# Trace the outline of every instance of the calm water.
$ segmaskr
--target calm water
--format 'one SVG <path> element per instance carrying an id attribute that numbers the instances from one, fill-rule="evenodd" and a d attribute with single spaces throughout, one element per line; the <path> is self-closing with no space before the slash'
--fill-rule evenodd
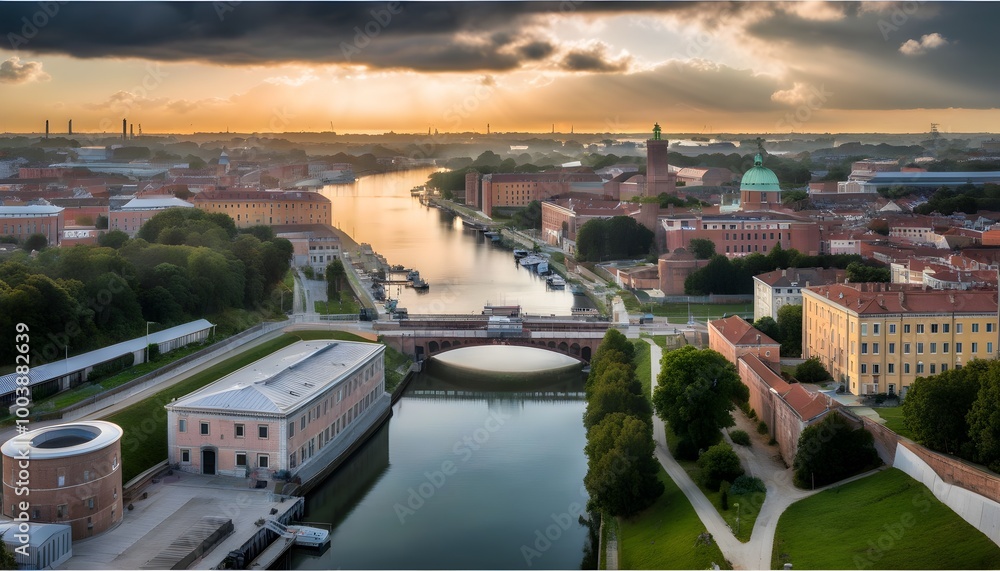
<path id="1" fill-rule="evenodd" d="M 411 313 L 479 313 L 487 302 L 504 305 L 520 304 L 528 313 L 569 315 L 575 297 L 567 290 L 547 290 L 544 278 L 517 266 L 510 251 L 495 247 L 488 238 L 463 226 L 460 218 L 434 208 L 422 206 L 410 193 L 411 188 L 425 183 L 433 168 L 364 177 L 351 185 L 327 185 L 322 191 L 333 203 L 333 224 L 350 235 L 359 243 L 368 243 L 390 263 L 417 269 L 431 287 L 424 294 L 408 288 L 400 288 L 400 305 Z M 586 298 L 578 297 L 576 302 L 590 305 Z"/>
<path id="2" fill-rule="evenodd" d="M 335 527 L 329 550 L 318 555 L 296 550 L 291 565 L 298 569 L 579 569 L 588 530 L 577 522 L 577 514 L 587 502 L 581 483 L 586 471 L 582 417 L 584 409 L 583 380 L 578 364 L 518 379 L 450 367 L 434 360 L 427 371 L 414 380 L 394 409 L 391 421 L 350 460 L 307 498 L 307 520 L 333 523 Z M 502 357 L 505 347 L 467 348 L 480 354 L 467 356 L 470 361 Z"/>
<path id="3" fill-rule="evenodd" d="M 307 520 L 334 524 L 330 548 L 321 554 L 294 551 L 290 566 L 297 569 L 579 569 L 589 533 L 576 519 L 588 499 L 581 485 L 586 472 L 583 388 L 579 363 L 563 355 L 530 348 L 494 346 L 453 350 L 430 362 L 423 373 L 412 381 L 387 424 L 331 477 L 307 496 Z M 359 242 L 368 242 L 391 263 L 416 268 L 432 286 L 426 294 L 402 288 L 399 303 L 413 313 L 479 313 L 486 302 L 521 305 L 527 312 L 567 315 L 575 300 L 569 291 L 549 291 L 542 278 L 515 265 L 511 252 L 497 248 L 475 232 L 464 229 L 459 218 L 421 204 L 408 193 L 412 187 L 424 183 L 431 169 L 366 177 L 351 185 L 327 186 L 323 191 L 333 202 L 333 222 Z"/>

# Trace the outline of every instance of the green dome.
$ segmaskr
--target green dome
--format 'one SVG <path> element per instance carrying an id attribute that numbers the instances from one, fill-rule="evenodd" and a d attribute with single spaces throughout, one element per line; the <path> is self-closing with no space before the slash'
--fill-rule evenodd
<path id="1" fill-rule="evenodd" d="M 740 185 L 740 190 L 748 190 L 766 192 L 781 192 L 778 180 L 773 171 L 763 166 L 761 155 L 757 154 L 755 157 L 754 166 L 743 175 Z"/>

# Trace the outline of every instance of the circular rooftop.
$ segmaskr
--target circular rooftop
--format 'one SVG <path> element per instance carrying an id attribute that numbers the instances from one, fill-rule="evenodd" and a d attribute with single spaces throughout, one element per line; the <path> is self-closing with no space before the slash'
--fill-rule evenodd
<path id="1" fill-rule="evenodd" d="M 773 171 L 763 166 L 761 155 L 758 153 L 755 157 L 754 166 L 743 175 L 740 185 L 740 190 L 748 190 L 766 192 L 779 192 L 781 191 L 777 177 Z"/>
<path id="2" fill-rule="evenodd" d="M 29 457 L 33 459 L 47 459 L 74 456 L 100 450 L 119 440 L 123 434 L 122 429 L 115 424 L 104 421 L 83 421 L 72 423 L 48 426 L 15 436 L 3 444 L 0 450 L 6 456 L 17 457 L 21 451 L 27 449 Z"/>

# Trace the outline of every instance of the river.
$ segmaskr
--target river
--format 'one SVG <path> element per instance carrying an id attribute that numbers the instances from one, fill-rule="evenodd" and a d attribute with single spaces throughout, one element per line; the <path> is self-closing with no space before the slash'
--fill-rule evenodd
<path id="1" fill-rule="evenodd" d="M 586 472 L 583 381 L 579 363 L 569 357 L 532 348 L 495 346 L 457 349 L 430 361 L 393 408 L 392 418 L 326 481 L 307 495 L 307 520 L 333 524 L 330 548 L 321 553 L 295 549 L 289 563 L 295 569 L 579 569 L 589 543 L 588 528 L 577 521 L 588 500 L 581 483 Z M 546 290 L 545 281 L 515 265 L 511 253 L 487 243 L 450 214 L 422 206 L 408 194 L 411 187 L 425 182 L 428 170 L 365 177 L 352 185 L 328 186 L 322 191 L 333 201 L 334 223 L 358 242 L 368 242 L 390 262 L 417 268 L 432 286 L 426 295 L 403 288 L 400 303 L 412 313 L 479 313 L 485 303 L 521 304 L 527 312 L 567 314 L 574 301 L 571 292 Z"/>

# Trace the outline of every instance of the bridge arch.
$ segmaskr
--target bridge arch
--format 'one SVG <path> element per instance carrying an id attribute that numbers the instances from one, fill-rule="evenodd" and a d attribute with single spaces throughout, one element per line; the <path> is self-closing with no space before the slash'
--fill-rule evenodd
<path id="1" fill-rule="evenodd" d="M 589 359 L 592 354 L 591 347 L 584 345 L 572 344 L 576 351 L 572 351 L 569 344 L 563 342 L 557 346 L 554 342 L 536 341 L 528 339 L 519 339 L 513 338 L 503 340 L 497 339 L 482 343 L 471 342 L 467 341 L 463 342 L 456 340 L 452 343 L 448 341 L 429 341 L 426 346 L 427 351 L 424 357 L 428 358 L 436 356 L 446 352 L 469 347 L 483 347 L 508 345 L 526 347 L 563 354 L 584 363 L 589 363 Z"/>

